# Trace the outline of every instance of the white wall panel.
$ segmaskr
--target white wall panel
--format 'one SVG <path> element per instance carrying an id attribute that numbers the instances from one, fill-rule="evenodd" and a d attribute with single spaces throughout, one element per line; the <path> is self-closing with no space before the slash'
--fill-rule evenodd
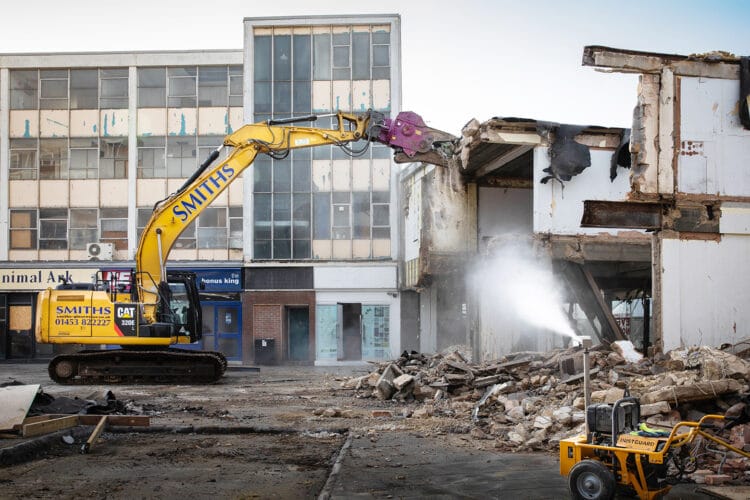
<path id="1" fill-rule="evenodd" d="M 136 202 L 138 207 L 152 207 L 156 202 L 165 198 L 167 194 L 166 184 L 167 184 L 165 179 L 138 179 L 137 182 Z"/>
<path id="2" fill-rule="evenodd" d="M 314 113 L 327 113 L 332 111 L 331 98 L 331 81 L 313 81 L 312 88 L 312 109 Z"/>
<path id="3" fill-rule="evenodd" d="M 140 136 L 167 136 L 167 111 L 163 108 L 145 108 L 143 109 L 138 109 L 137 114 L 138 123 L 137 124 L 137 134 Z"/>
<path id="4" fill-rule="evenodd" d="M 99 114 L 98 110 L 93 109 L 89 110 L 70 110 L 70 137 L 98 137 L 99 133 Z"/>
<path id="5" fill-rule="evenodd" d="M 168 135 L 174 135 L 178 136 L 189 135 L 195 135 L 197 130 L 197 110 L 193 108 L 170 108 L 168 111 L 167 123 L 168 129 Z"/>
<path id="6" fill-rule="evenodd" d="M 387 112 L 391 110 L 390 80 L 375 80 L 372 83 L 373 91 L 372 104 L 374 110 Z"/>
<path id="7" fill-rule="evenodd" d="M 9 131 L 9 138 L 34 138 L 39 136 L 39 111 L 35 110 L 10 110 Z"/>
<path id="8" fill-rule="evenodd" d="M 314 282 L 316 290 L 335 289 L 397 289 L 397 267 L 393 265 L 373 266 L 364 265 L 362 266 L 314 266 Z"/>
<path id="9" fill-rule="evenodd" d="M 70 202 L 68 181 L 62 180 L 39 180 L 39 207 L 68 207 Z M 76 203 L 76 207 L 81 206 Z"/>
<path id="10" fill-rule="evenodd" d="M 9 182 L 9 208 L 35 208 L 38 206 L 39 198 L 39 191 L 37 181 L 29 180 L 13 180 Z"/>
<path id="11" fill-rule="evenodd" d="M 102 179 L 100 182 L 101 200 L 100 207 L 124 207 L 128 206 L 128 180 L 110 179 Z"/>
<path id="12" fill-rule="evenodd" d="M 609 176 L 611 156 L 613 152 L 608 150 L 591 150 L 591 159 L 592 165 L 563 185 L 552 179 L 546 184 L 541 184 L 541 179 L 548 174 L 541 171 L 549 166 L 550 162 L 546 147 L 536 147 L 533 154 L 534 164 L 534 206 L 533 228 L 535 233 L 574 234 L 595 234 L 604 233 L 617 234 L 617 229 L 593 228 L 581 228 L 580 224 L 583 213 L 583 200 L 625 201 L 630 190 L 629 170 L 618 168 L 618 176 L 611 183 Z"/>
<path id="13" fill-rule="evenodd" d="M 368 80 L 357 80 L 353 82 L 352 91 L 352 110 L 355 112 L 364 112 L 371 108 L 372 108 L 372 98 L 370 90 L 370 86 L 371 82 Z"/>
<path id="14" fill-rule="evenodd" d="M 40 137 L 69 137 L 69 112 L 66 110 L 40 110 Z"/>
<path id="15" fill-rule="evenodd" d="M 226 135 L 229 131 L 229 118 L 227 108 L 224 107 L 220 108 L 211 107 L 213 108 L 200 108 L 198 111 L 198 134 L 203 135 Z"/>
<path id="16" fill-rule="evenodd" d="M 716 194 L 728 196 L 750 196 L 750 178 L 747 174 L 750 163 L 750 131 L 744 129 L 739 121 L 738 111 L 739 81 L 712 78 L 682 77 L 680 87 L 680 139 L 677 171 L 678 189 L 683 192 L 697 194 Z"/>
<path id="17" fill-rule="evenodd" d="M 117 137 L 128 136 L 128 111 L 124 109 L 116 109 L 110 110 L 102 109 L 100 112 L 100 134 L 102 137 L 113 136 Z"/>
<path id="18" fill-rule="evenodd" d="M 90 180 L 71 180 L 69 185 L 70 189 L 70 207 L 99 207 L 100 194 L 99 191 L 99 180 Z"/>
<path id="19" fill-rule="evenodd" d="M 352 110 L 352 90 L 351 81 L 347 80 L 334 80 L 332 83 L 332 97 L 333 111 L 339 111 L 339 110 L 347 112 Z"/>
<path id="20" fill-rule="evenodd" d="M 721 242 L 692 240 L 661 239 L 661 257 L 662 281 L 661 292 L 662 326 L 665 351 L 685 346 L 704 345 L 717 347 L 724 343 L 734 343 L 750 335 L 750 286 L 750 237 L 738 235 L 723 235 Z"/>

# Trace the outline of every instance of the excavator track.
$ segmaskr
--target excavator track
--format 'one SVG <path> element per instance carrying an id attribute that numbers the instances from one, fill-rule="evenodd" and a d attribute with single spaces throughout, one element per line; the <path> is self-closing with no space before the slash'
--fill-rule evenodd
<path id="1" fill-rule="evenodd" d="M 61 354 L 51 359 L 48 369 L 50 378 L 57 383 L 67 385 L 132 383 L 137 384 L 204 384 L 218 381 L 223 375 L 227 367 L 226 358 L 219 352 L 178 349 L 138 349 L 124 348 L 108 350 L 87 350 L 71 354 Z"/>

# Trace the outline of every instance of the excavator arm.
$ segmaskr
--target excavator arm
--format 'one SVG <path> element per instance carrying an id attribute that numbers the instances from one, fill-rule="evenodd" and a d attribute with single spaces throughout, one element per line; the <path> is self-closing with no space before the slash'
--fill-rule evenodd
<path id="1" fill-rule="evenodd" d="M 452 144 L 455 138 L 447 134 L 427 127 L 419 115 L 412 112 L 402 112 L 392 120 L 377 112 L 370 111 L 360 114 L 336 113 L 337 127 L 333 129 L 288 125 L 298 121 L 309 121 L 319 118 L 315 116 L 250 124 L 244 126 L 225 138 L 223 146 L 232 148 L 228 157 L 215 165 L 211 165 L 220 155 L 220 148 L 214 151 L 195 173 L 178 191 L 156 205 L 153 213 L 143 232 L 136 253 L 136 282 L 139 301 L 143 306 L 143 318 L 149 323 L 156 323 L 160 290 L 166 282 L 166 263 L 169 252 L 180 235 L 199 214 L 208 206 L 246 169 L 252 164 L 258 154 L 279 155 L 292 149 L 307 148 L 325 145 L 336 145 L 350 151 L 349 144 L 361 140 L 381 143 L 394 148 L 400 157 L 417 161 L 422 158 L 429 158 L 434 162 L 446 157 L 446 145 Z"/>
<path id="2" fill-rule="evenodd" d="M 174 349 L 171 345 L 191 343 L 201 339 L 201 312 L 194 273 L 168 270 L 166 264 L 170 251 L 182 232 L 248 168 L 260 153 L 281 159 L 292 149 L 337 145 L 354 157 L 373 141 L 392 147 L 398 156 L 413 161 L 444 162 L 455 138 L 427 127 L 419 116 L 410 112 L 400 113 L 394 120 L 372 110 L 362 114 L 337 113 L 335 128 L 302 127 L 294 124 L 301 120 L 314 121 L 314 116 L 245 125 L 224 139 L 223 143 L 176 192 L 155 205 L 153 213 L 142 234 L 136 252 L 135 293 L 120 292 L 117 283 L 76 284 L 40 292 L 37 301 L 36 339 L 41 343 L 81 344 L 119 346 L 120 349 L 83 350 L 77 353 L 56 355 L 48 366 L 50 377 L 59 383 L 143 382 L 204 383 L 219 380 L 227 366 L 226 358 L 219 352 Z M 217 162 L 223 147 L 230 148 L 229 155 Z"/>

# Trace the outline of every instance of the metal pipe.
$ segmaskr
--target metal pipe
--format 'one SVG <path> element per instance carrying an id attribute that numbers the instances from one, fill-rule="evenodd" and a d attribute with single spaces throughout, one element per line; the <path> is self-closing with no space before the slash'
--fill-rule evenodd
<path id="1" fill-rule="evenodd" d="M 590 439 L 589 433 L 590 429 L 588 414 L 588 408 L 590 404 L 590 366 L 589 349 L 592 345 L 592 341 L 590 336 L 581 336 L 579 338 L 584 349 L 583 358 L 584 384 L 584 406 L 585 428 L 585 432 L 587 441 L 591 440 Z"/>

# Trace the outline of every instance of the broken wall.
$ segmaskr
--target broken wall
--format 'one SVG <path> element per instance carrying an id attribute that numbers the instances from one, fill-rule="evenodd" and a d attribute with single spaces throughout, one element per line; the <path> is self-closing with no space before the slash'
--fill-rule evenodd
<path id="1" fill-rule="evenodd" d="M 546 174 L 542 171 L 550 165 L 547 147 L 536 147 L 534 151 L 534 208 L 533 229 L 535 233 L 549 233 L 559 235 L 606 234 L 617 234 L 617 229 L 581 228 L 581 221 L 583 214 L 584 200 L 625 201 L 630 191 L 630 184 L 627 170 L 618 167 L 618 175 L 610 182 L 610 167 L 613 149 L 590 149 L 591 165 L 582 172 L 563 184 L 554 180 L 542 185 L 541 180 Z"/>

